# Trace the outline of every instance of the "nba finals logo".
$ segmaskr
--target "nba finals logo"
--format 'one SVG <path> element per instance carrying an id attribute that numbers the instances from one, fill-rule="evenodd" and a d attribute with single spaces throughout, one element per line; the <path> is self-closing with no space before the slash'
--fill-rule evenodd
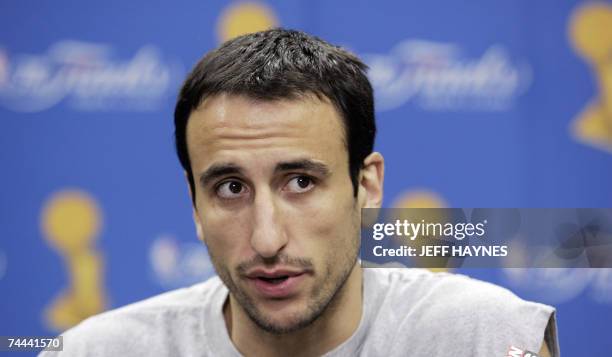
<path id="1" fill-rule="evenodd" d="M 145 45 L 138 49 L 130 58 L 121 58 L 116 55 L 116 46 L 107 44 L 65 39 L 61 39 L 50 44 L 48 50 L 43 53 L 9 53 L 8 49 L 0 48 L 0 106 L 12 111 L 33 113 L 47 110 L 61 103 L 74 110 L 81 111 L 154 111 L 164 106 L 166 98 L 178 82 L 183 67 L 178 60 L 167 59 L 157 47 L 150 45 Z"/>
<path id="2" fill-rule="evenodd" d="M 48 307 L 46 313 L 47 323 L 54 329 L 61 331 L 73 326 L 90 316 L 104 311 L 105 303 L 102 280 L 102 259 L 94 246 L 95 240 L 99 233 L 101 225 L 101 213 L 94 199 L 82 191 L 71 190 L 58 192 L 50 198 L 43 208 L 41 219 L 41 225 L 43 236 L 62 258 L 67 275 L 68 282 L 67 286 Z"/>
<path id="3" fill-rule="evenodd" d="M 574 135 L 580 140 L 588 144 L 612 151 L 612 5 L 601 3 L 591 3 L 578 8 L 575 12 L 570 22 L 570 39 L 576 51 L 585 61 L 589 65 L 597 83 L 598 93 L 574 119 L 571 129 Z"/>

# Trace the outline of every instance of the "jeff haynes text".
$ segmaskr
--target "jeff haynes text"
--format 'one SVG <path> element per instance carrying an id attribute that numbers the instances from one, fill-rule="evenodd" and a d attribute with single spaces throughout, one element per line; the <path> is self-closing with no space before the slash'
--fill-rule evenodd
<path id="1" fill-rule="evenodd" d="M 424 257 L 504 257 L 508 255 L 508 248 L 506 245 L 480 246 L 470 246 L 426 245 L 418 247 L 414 247 L 403 245 L 397 248 L 384 248 L 381 246 L 375 246 L 373 249 L 373 255 L 378 257 L 389 256 Z"/>

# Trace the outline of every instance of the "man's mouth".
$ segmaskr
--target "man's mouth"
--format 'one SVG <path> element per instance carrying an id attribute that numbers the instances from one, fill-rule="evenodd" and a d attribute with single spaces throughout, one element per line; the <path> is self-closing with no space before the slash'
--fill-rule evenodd
<path id="1" fill-rule="evenodd" d="M 246 277 L 251 281 L 253 286 L 263 297 L 270 298 L 285 298 L 295 294 L 298 290 L 305 276 L 305 271 L 289 270 L 282 269 L 268 270 L 259 268 L 249 272 Z"/>
<path id="2" fill-rule="evenodd" d="M 256 279 L 260 279 L 268 283 L 273 284 L 277 284 L 281 283 L 289 278 L 289 276 L 283 276 L 279 277 L 272 278 L 264 277 L 259 277 Z"/>

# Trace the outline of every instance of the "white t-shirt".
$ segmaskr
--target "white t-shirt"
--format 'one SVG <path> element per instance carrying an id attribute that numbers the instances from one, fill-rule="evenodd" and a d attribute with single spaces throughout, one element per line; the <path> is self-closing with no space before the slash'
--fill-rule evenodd
<path id="1" fill-rule="evenodd" d="M 506 357 L 511 346 L 524 350 L 539 352 L 544 337 L 553 357 L 559 356 L 554 307 L 523 300 L 504 288 L 457 274 L 435 273 L 419 269 L 403 269 L 377 268 L 364 270 L 363 279 L 364 309 L 359 327 L 350 338 L 324 356 L 457 356 Z M 42 356 L 185 356 L 241 356 L 230 340 L 222 313 L 222 307 L 228 296 L 228 290 L 217 276 L 191 287 L 172 291 L 114 310 L 89 318 L 63 334 L 63 352 L 43 352 Z"/>

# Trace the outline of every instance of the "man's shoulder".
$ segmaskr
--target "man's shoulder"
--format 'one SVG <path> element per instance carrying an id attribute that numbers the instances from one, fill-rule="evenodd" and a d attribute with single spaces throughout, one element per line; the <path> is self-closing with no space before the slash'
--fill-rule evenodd
<path id="1" fill-rule="evenodd" d="M 89 318 L 85 320 L 78 326 L 83 325 L 83 327 L 94 325 L 115 324 L 119 321 L 132 320 L 135 322 L 146 322 L 150 318 L 158 319 L 165 314 L 175 315 L 184 312 L 189 312 L 195 309 L 202 309 L 205 304 L 211 299 L 214 292 L 221 284 L 219 278 L 215 276 L 204 282 L 196 284 L 191 286 L 165 292 L 100 314 Z"/>
<path id="2" fill-rule="evenodd" d="M 64 355 L 78 355 L 82 352 L 87 352 L 87 355 L 111 355 L 115 352 L 122 354 L 131 351 L 141 353 L 146 345 L 149 350 L 168 349 L 167 341 L 168 336 L 174 336 L 188 330 L 193 332 L 200 331 L 203 327 L 202 314 L 203 310 L 211 300 L 216 290 L 223 287 L 218 277 L 214 277 L 204 282 L 188 287 L 170 291 L 112 310 L 90 317 L 63 333 Z M 181 334 L 180 338 L 189 338 Z"/>
<path id="3" fill-rule="evenodd" d="M 388 268 L 386 269 L 375 269 L 373 273 L 378 286 L 387 294 L 386 299 L 406 301 L 413 301 L 425 300 L 430 304 L 437 304 L 468 312 L 476 308 L 480 310 L 490 308 L 497 310 L 505 306 L 509 308 L 517 304 L 528 303 L 552 312 L 552 307 L 534 302 L 523 300 L 509 290 L 498 285 L 469 277 L 465 275 L 445 272 L 434 272 L 423 269 Z"/>
<path id="4" fill-rule="evenodd" d="M 522 299 L 506 288 L 459 274 L 405 268 L 403 269 L 376 269 L 370 273 L 376 282 L 380 302 L 378 318 L 382 322 L 391 318 L 400 333 L 407 331 L 422 334 L 421 341 L 429 339 L 431 344 L 447 344 L 447 340 L 439 340 L 441 330 L 445 336 L 453 336 L 453 344 L 459 345 L 463 343 L 466 349 L 491 351 L 495 347 L 495 354 L 511 345 L 537 351 L 546 334 L 550 344 L 556 345 L 555 309 L 547 305 Z"/>

